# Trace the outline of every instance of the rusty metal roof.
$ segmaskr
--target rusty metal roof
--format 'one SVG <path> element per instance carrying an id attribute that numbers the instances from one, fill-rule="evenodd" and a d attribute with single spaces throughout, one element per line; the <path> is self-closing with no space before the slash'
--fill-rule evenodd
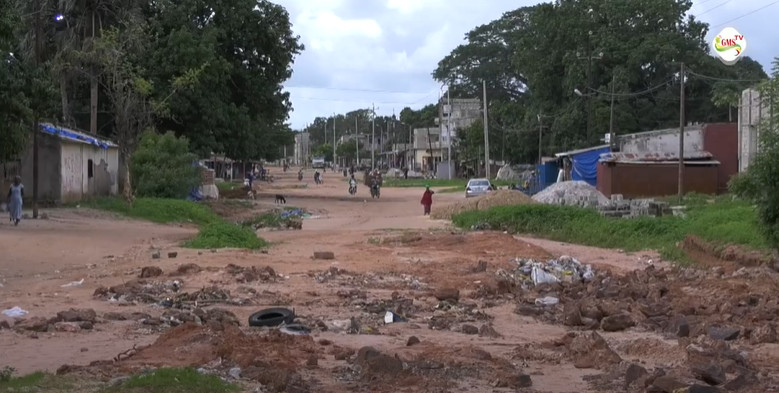
<path id="1" fill-rule="evenodd" d="M 678 162 L 678 153 L 642 153 L 638 154 L 634 153 L 623 153 L 617 152 L 615 153 L 607 153 L 601 154 L 600 159 L 601 162 L 651 162 L 674 161 Z M 693 152 L 685 152 L 684 157 L 685 160 L 709 160 L 714 157 L 710 152 L 704 151 L 697 151 Z"/>

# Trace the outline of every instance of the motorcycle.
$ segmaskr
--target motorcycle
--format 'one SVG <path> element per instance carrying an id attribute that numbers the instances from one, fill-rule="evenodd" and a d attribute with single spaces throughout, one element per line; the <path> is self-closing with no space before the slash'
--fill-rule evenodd
<path id="1" fill-rule="evenodd" d="M 349 189 L 349 194 L 352 195 L 356 195 L 357 189 L 356 185 L 354 186 L 350 186 Z"/>
<path id="2" fill-rule="evenodd" d="M 303 174 L 304 173 L 300 172 L 298 174 L 298 180 L 301 181 L 303 180 Z"/>
<path id="3" fill-rule="evenodd" d="M 376 184 L 371 186 L 371 197 L 374 198 L 380 198 L 380 186 Z"/>

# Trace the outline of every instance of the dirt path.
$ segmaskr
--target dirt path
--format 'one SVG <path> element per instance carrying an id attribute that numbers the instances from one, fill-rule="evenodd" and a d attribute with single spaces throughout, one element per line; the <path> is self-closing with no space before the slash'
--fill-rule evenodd
<path id="1" fill-rule="evenodd" d="M 314 186 L 307 172 L 308 187 L 302 187 L 294 172 L 275 171 L 277 182 L 262 188 L 254 210 L 272 208 L 275 193 L 284 193 L 288 205 L 314 212 L 299 231 L 261 232 L 274 245 L 267 251 L 181 249 L 179 243 L 196 232 L 194 228 L 138 222 L 86 210 L 53 210 L 50 220 L 25 221 L 17 228 L 0 223 L 0 284 L 0 310 L 17 306 L 29 311 L 28 320 L 51 317 L 69 308 L 92 309 L 97 313 L 90 330 L 52 323 L 39 332 L 16 328 L 0 330 L 0 354 L 0 366 L 11 365 L 21 373 L 56 369 L 64 364 L 101 367 L 100 375 L 133 371 L 145 364 L 203 366 L 224 373 L 233 365 L 255 374 L 247 379 L 272 386 L 259 361 L 243 351 L 265 345 L 264 355 L 285 378 L 281 392 L 295 374 L 307 381 L 308 391 L 446 392 L 453 391 L 486 392 L 518 391 L 520 374 L 532 377 L 532 392 L 592 392 L 625 390 L 592 382 L 603 370 L 575 366 L 576 362 L 551 343 L 582 328 L 561 324 L 562 308 L 531 308 L 535 297 L 554 295 L 563 300 L 572 296 L 565 287 L 531 292 L 499 279 L 500 273 L 513 270 L 512 258 L 546 259 L 568 254 L 599 269 L 621 274 L 648 267 L 650 258 L 657 268 L 663 267 L 654 253 L 629 254 L 499 233 L 460 233 L 445 222 L 424 218 L 419 201 L 421 189 L 384 188 L 381 200 L 371 200 L 366 186 L 358 186 L 358 196 L 349 196 L 342 174 L 325 173 L 324 185 Z M 645 367 L 668 367 L 684 363 L 686 354 L 668 337 L 642 325 L 638 330 L 603 333 L 605 340 L 623 359 L 642 362 Z M 235 314 L 243 329 L 216 331 L 209 314 L 198 314 L 204 328 L 170 327 L 173 319 L 189 318 L 188 311 L 161 307 L 158 300 L 181 293 L 212 294 L 216 291 L 229 293 L 230 303 L 217 306 Z M 275 306 L 293 307 L 303 323 L 315 329 L 310 338 L 269 337 L 264 329 L 246 328 L 247 317 L 258 309 Z M 393 368 L 391 360 L 369 367 L 353 356 L 340 356 L 370 346 L 404 362 L 404 372 Z M 115 364 L 101 363 L 134 346 L 153 344 L 135 357 Z M 457 288 L 460 301 L 440 302 L 433 294 L 444 288 Z M 383 324 L 384 314 L 388 309 L 408 317 L 408 323 Z M 163 275 L 135 281 L 145 266 L 160 267 Z M 451 203 L 462 198 L 461 194 L 436 194 L 435 203 Z M 102 294 L 124 284 L 125 294 L 108 301 Z M 314 251 L 333 251 L 334 260 L 313 260 Z M 196 264 L 198 269 L 176 274 L 186 264 Z M 69 289 L 61 286 L 84 278 L 83 284 Z M 181 285 L 178 293 L 169 291 L 174 279 Z M 638 306 L 609 305 L 624 308 L 639 314 Z M 411 335 L 420 340 L 418 345 L 406 346 Z M 212 364 L 220 347 L 219 357 L 228 363 Z M 360 334 L 348 334 L 342 329 L 356 327 Z M 162 259 L 151 258 L 154 250 L 161 251 Z M 389 377 L 383 384 L 364 382 Z M 771 351 L 760 351 L 768 363 Z M 167 252 L 177 252 L 177 258 L 166 258 Z M 770 289 L 770 281 L 759 286 Z M 14 322 L 0 315 L 0 321 Z"/>

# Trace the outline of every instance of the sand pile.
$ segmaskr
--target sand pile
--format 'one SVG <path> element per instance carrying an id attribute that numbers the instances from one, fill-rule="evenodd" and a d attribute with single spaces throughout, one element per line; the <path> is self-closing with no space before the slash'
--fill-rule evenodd
<path id="1" fill-rule="evenodd" d="M 602 194 L 594 187 L 583 181 L 567 181 L 554 184 L 533 196 L 533 200 L 546 204 L 565 205 L 588 207 L 594 207 L 608 203 L 609 199 Z"/>
<path id="2" fill-rule="evenodd" d="M 518 191 L 504 190 L 498 190 L 481 197 L 471 198 L 452 204 L 439 207 L 435 207 L 431 213 L 432 219 L 451 219 L 452 216 L 466 211 L 479 210 L 486 210 L 496 206 L 516 205 L 532 203 L 537 203 L 524 193 Z"/>

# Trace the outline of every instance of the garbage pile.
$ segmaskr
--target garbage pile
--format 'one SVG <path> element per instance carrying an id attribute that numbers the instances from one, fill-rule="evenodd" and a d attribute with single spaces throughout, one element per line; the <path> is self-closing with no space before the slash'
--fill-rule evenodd
<path id="1" fill-rule="evenodd" d="M 512 271 L 508 272 L 504 270 L 499 270 L 496 274 L 505 279 L 515 282 L 524 288 L 531 288 L 538 285 L 545 284 L 553 284 L 563 282 L 590 282 L 596 276 L 591 265 L 584 265 L 574 258 L 569 256 L 561 256 L 560 258 L 542 262 L 536 261 L 532 259 L 516 259 L 513 261 L 518 266 Z"/>
<path id="2" fill-rule="evenodd" d="M 548 204 L 574 206 L 578 206 L 586 208 L 594 208 L 608 203 L 609 199 L 588 183 L 583 181 L 566 181 L 554 184 L 540 192 L 531 198 L 537 202 Z"/>
<path id="3" fill-rule="evenodd" d="M 295 219 L 310 218 L 311 214 L 306 212 L 301 209 L 293 209 L 291 210 L 286 210 L 281 213 L 281 218 L 286 220 L 291 219 Z"/>

